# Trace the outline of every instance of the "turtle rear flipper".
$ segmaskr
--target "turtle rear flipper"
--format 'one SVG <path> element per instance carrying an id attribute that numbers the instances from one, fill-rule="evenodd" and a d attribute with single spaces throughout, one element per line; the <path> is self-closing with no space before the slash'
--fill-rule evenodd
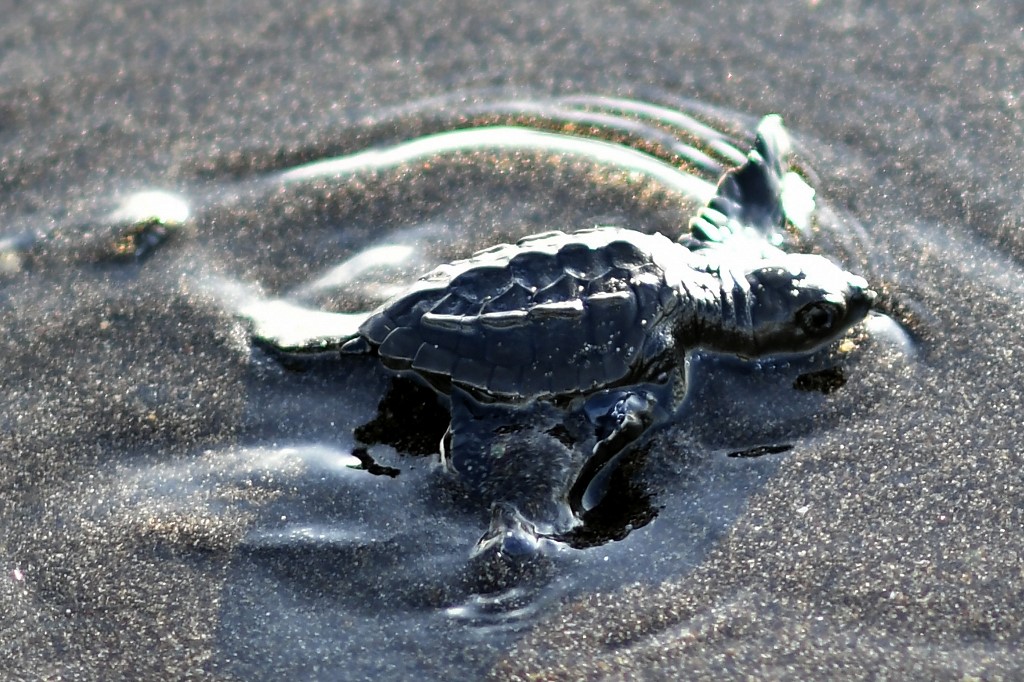
<path id="1" fill-rule="evenodd" d="M 798 176 L 788 171 L 788 159 L 791 147 L 790 138 L 778 115 L 770 115 L 763 118 L 758 127 L 754 148 L 750 151 L 744 164 L 725 173 L 719 181 L 715 195 L 690 222 L 690 233 L 680 241 L 692 250 L 728 243 L 732 246 L 740 238 L 752 238 L 774 245 L 778 243 L 787 218 L 801 227 L 813 207 L 813 191 Z"/>

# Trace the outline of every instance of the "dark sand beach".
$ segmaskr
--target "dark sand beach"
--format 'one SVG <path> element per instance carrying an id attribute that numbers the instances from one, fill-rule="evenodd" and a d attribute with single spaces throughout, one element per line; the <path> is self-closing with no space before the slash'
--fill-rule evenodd
<path id="1" fill-rule="evenodd" d="M 1011 0 L 976 3 L 854 1 L 659 3 L 422 2 L 194 3 L 86 1 L 9 5 L 0 39 L 0 679 L 266 679 L 1015 679 L 1024 675 L 1024 478 L 1022 474 L 1024 359 L 1024 8 Z M 640 525 L 622 539 L 562 555 L 526 581 L 537 589 L 479 594 L 467 558 L 487 515 L 451 495 L 431 456 L 378 455 L 403 473 L 374 477 L 352 465 L 353 428 L 372 420 L 389 378 L 370 357 L 288 369 L 252 344 L 236 307 L 245 296 L 283 296 L 385 236 L 420 254 L 406 281 L 438 262 L 528 231 L 614 219 L 650 229 L 684 224 L 692 209 L 655 190 L 637 192 L 586 164 L 551 165 L 531 156 L 401 168 L 290 188 L 278 179 L 296 165 L 414 138 L 489 102 L 541 102 L 576 94 L 654 102 L 704 115 L 747 144 L 756 121 L 768 112 L 782 115 L 826 215 L 813 247 L 865 276 L 887 301 L 895 322 L 863 329 L 836 391 L 793 392 L 783 366 L 744 377 L 710 359 L 699 368 L 708 378 L 687 419 L 655 435 L 632 480 Z M 155 199 L 132 218 L 125 198 L 162 191 L 164 225 L 146 221 Z M 735 438 L 745 446 L 786 441 L 786 451 L 757 458 L 726 457 Z"/>

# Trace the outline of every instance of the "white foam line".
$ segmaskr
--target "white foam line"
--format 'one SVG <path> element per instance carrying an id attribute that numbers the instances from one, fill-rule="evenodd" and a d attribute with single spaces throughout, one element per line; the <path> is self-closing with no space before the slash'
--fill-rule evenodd
<path id="1" fill-rule="evenodd" d="M 365 273 L 375 268 L 400 265 L 409 261 L 415 254 L 415 247 L 405 244 L 385 244 L 364 250 L 334 267 L 314 281 L 296 289 L 295 295 L 304 296 L 327 290 L 338 289 L 349 284 Z"/>
<path id="2" fill-rule="evenodd" d="M 489 126 L 433 134 L 402 143 L 302 165 L 282 173 L 279 177 L 285 183 L 300 182 L 323 178 L 342 177 L 368 171 L 389 169 L 405 164 L 447 154 L 488 149 L 518 151 L 534 149 L 552 153 L 574 155 L 590 159 L 605 166 L 616 167 L 652 178 L 664 186 L 704 203 L 714 195 L 715 185 L 637 150 L 603 141 L 508 126 Z"/>

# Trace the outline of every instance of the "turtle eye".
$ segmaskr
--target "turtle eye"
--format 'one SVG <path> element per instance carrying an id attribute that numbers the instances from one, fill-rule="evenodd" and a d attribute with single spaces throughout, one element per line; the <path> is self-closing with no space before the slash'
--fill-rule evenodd
<path id="1" fill-rule="evenodd" d="M 839 307 L 833 303 L 821 302 L 815 302 L 804 307 L 797 314 L 797 321 L 800 326 L 809 336 L 824 336 L 832 330 L 841 317 Z"/>

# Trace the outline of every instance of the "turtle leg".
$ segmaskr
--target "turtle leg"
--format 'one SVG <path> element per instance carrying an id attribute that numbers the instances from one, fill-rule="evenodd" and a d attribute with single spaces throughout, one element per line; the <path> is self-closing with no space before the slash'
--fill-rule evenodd
<path id="1" fill-rule="evenodd" d="M 570 529 L 575 521 L 565 499 L 565 493 L 582 458 L 577 447 L 564 432 L 565 412 L 548 403 L 540 402 L 522 406 L 502 404 L 484 404 L 456 386 L 451 393 L 451 427 L 442 440 L 442 465 L 452 473 L 467 493 L 490 507 L 491 517 L 487 531 L 476 545 L 472 555 L 492 552 L 507 557 L 521 557 L 536 553 L 550 542 L 546 539 Z"/>
<path id="2" fill-rule="evenodd" d="M 515 505 L 505 502 L 495 502 L 491 509 L 491 519 L 488 530 L 477 542 L 470 557 L 494 554 L 507 559 L 515 560 L 528 559 L 538 554 L 545 540 L 538 530 L 535 524 L 521 514 Z"/>
<path id="3" fill-rule="evenodd" d="M 745 238 L 753 242 L 763 242 L 765 247 L 770 249 L 781 240 L 781 234 L 787 218 L 798 225 L 806 221 L 806 216 L 790 215 L 797 212 L 809 214 L 813 207 L 813 190 L 788 169 L 788 158 L 791 146 L 790 138 L 778 115 L 765 116 L 758 126 L 755 143 L 744 164 L 728 171 L 719 180 L 715 196 L 698 213 L 690 222 L 690 234 L 680 240 L 692 250 L 710 247 Z"/>
<path id="4" fill-rule="evenodd" d="M 593 447 L 591 455 L 584 464 L 569 491 L 568 499 L 570 507 L 577 516 L 585 511 L 584 499 L 588 490 L 598 475 L 612 459 L 641 437 L 657 420 L 659 400 L 648 390 L 636 389 L 621 392 L 609 409 L 594 420 L 598 430 L 598 439 Z"/>

